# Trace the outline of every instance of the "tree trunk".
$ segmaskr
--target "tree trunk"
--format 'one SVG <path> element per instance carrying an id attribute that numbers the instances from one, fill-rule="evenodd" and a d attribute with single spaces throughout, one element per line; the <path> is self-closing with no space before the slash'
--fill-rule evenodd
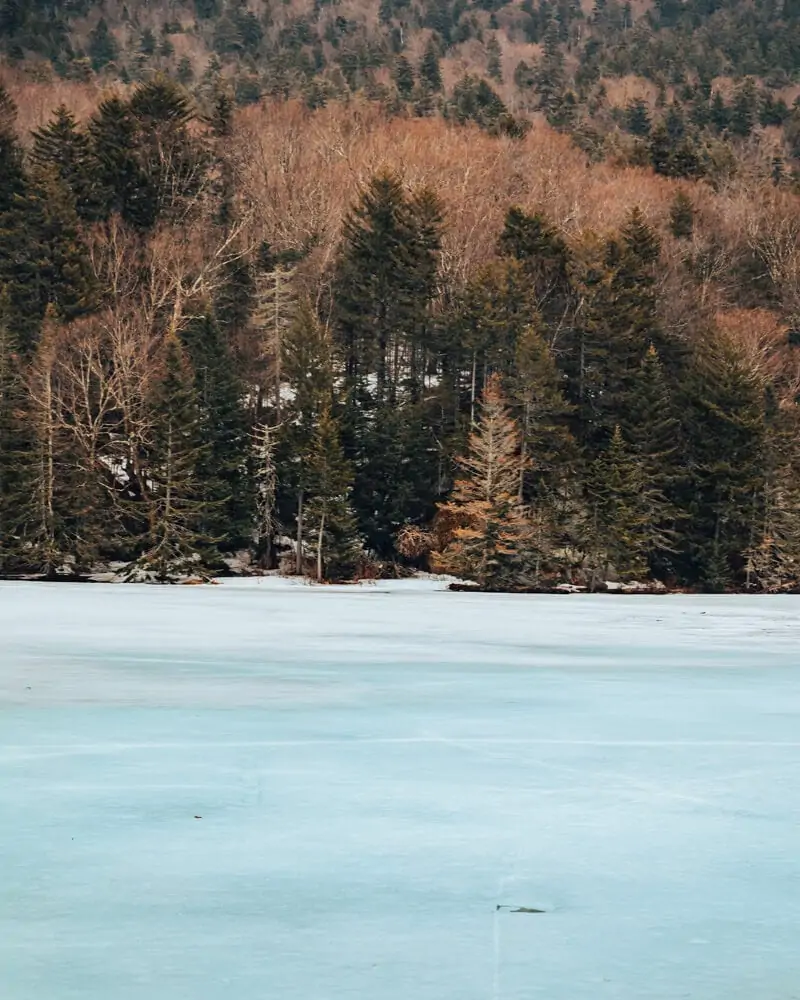
<path id="1" fill-rule="evenodd" d="M 303 490 L 300 490 L 298 497 L 297 530 L 296 541 L 296 571 L 297 575 L 302 575 L 303 571 L 303 501 L 304 499 Z"/>
<path id="2" fill-rule="evenodd" d="M 317 582 L 321 582 L 323 578 L 323 560 L 322 556 L 323 550 L 323 542 L 325 518 L 325 514 L 323 511 L 320 521 L 317 544 Z"/>
<path id="3" fill-rule="evenodd" d="M 475 412 L 476 390 L 477 351 L 473 351 L 471 381 L 471 400 L 470 421 L 473 427 L 475 423 Z"/>

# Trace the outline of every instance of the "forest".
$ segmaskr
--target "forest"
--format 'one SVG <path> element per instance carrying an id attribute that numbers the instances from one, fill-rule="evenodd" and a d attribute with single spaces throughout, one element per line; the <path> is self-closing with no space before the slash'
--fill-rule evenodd
<path id="1" fill-rule="evenodd" d="M 371 36 L 385 58 L 348 81 L 327 27 L 329 8 L 316 8 L 322 58 L 313 74 L 297 69 L 316 34 L 294 47 L 280 33 L 281 17 L 239 4 L 196 10 L 193 32 L 150 28 L 154 6 L 20 5 L 0 7 L 5 53 L 0 86 L 0 576 L 81 579 L 104 570 L 121 580 L 162 582 L 273 570 L 334 582 L 436 570 L 496 591 L 538 591 L 570 583 L 597 591 L 618 580 L 686 590 L 788 592 L 800 586 L 800 207 L 793 156 L 794 13 L 786 7 L 782 49 L 725 50 L 742 38 L 742 6 L 660 8 L 640 16 L 608 2 L 592 10 L 487 4 L 452 16 L 450 47 L 415 6 L 382 4 Z M 530 77 L 505 71 L 519 18 L 526 11 L 539 27 L 529 27 Z M 501 65 L 454 70 L 477 32 Z M 646 65 L 628 65 L 621 53 L 645 21 L 652 50 Z M 730 85 L 698 75 L 712 38 Z M 226 20 L 252 29 L 253 45 L 222 46 Z M 405 25 L 419 62 L 391 49 L 392 31 Z M 189 33 L 195 44 L 188 73 L 176 41 Z M 270 90 L 277 54 L 284 57 L 286 87 Z M 259 83 L 247 98 L 242 80 Z"/>

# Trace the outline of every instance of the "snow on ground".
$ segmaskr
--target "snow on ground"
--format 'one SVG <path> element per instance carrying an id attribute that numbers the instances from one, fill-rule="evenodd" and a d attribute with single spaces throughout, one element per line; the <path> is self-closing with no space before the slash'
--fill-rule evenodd
<path id="1" fill-rule="evenodd" d="M 798 598 L 561 596 L 521 597 L 442 592 L 439 581 L 402 581 L 343 589 L 255 579 L 206 588 L 0 583 L 0 994 L 4 1000 L 362 1000 L 606 1000 L 698 998 L 702 1000 L 789 1000 L 800 997 L 800 851 L 800 623 Z"/>

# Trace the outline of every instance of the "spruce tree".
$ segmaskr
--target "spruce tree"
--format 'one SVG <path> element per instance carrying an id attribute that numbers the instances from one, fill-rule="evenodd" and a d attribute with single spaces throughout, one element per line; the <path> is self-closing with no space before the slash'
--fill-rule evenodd
<path id="1" fill-rule="evenodd" d="M 144 496 L 140 502 L 129 506 L 130 515 L 144 521 L 138 544 L 139 554 L 125 572 L 129 580 L 152 579 L 165 584 L 187 573 L 202 573 L 201 558 L 215 541 L 202 531 L 202 523 L 208 519 L 213 503 L 204 495 L 205 484 L 199 479 L 198 468 L 207 457 L 208 448 L 202 440 L 203 414 L 199 406 L 192 373 L 179 340 L 174 333 L 168 333 L 164 349 L 163 372 L 155 387 L 151 404 L 152 435 L 145 456 L 146 467 Z"/>
<path id="2" fill-rule="evenodd" d="M 0 176 L 3 180 L 0 184 L 0 217 L 11 209 L 15 198 L 23 195 L 25 188 L 25 176 L 23 164 L 23 152 L 14 129 L 18 110 L 0 81 Z"/>
<path id="3" fill-rule="evenodd" d="M 330 407 L 325 406 L 319 417 L 304 471 L 307 497 L 305 508 L 305 517 L 309 543 L 314 553 L 314 576 L 319 581 L 352 579 L 356 570 L 360 548 L 355 518 L 350 502 L 352 486 L 352 471 L 344 456 L 338 425 L 331 413 Z"/>
<path id="4" fill-rule="evenodd" d="M 518 499 L 521 464 L 521 437 L 517 426 L 507 409 L 499 378 L 496 374 L 488 380 L 481 399 L 479 418 L 469 439 L 467 454 L 457 460 L 459 477 L 447 502 L 439 505 L 438 517 L 440 528 L 450 539 L 437 561 L 440 569 L 475 581 L 484 590 L 512 590 L 527 585 L 531 578 L 531 564 L 535 562 L 535 545 L 527 512 Z"/>
<path id="5" fill-rule="evenodd" d="M 743 554 L 752 543 L 753 526 L 759 519 L 759 500 L 764 494 L 766 456 L 764 407 L 761 388 L 756 378 L 732 349 L 715 339 L 709 339 L 697 348 L 680 386 L 680 400 L 684 447 L 682 458 L 686 471 L 675 499 L 684 513 L 682 570 L 688 583 L 697 583 L 712 591 L 725 590 L 742 577 L 744 561 Z"/>
<path id="6" fill-rule="evenodd" d="M 645 101 L 641 98 L 636 98 L 628 104 L 625 110 L 625 125 L 627 129 L 632 135 L 640 137 L 645 137 L 649 134 L 651 126 L 651 122 L 649 110 Z"/>
<path id="7" fill-rule="evenodd" d="M 512 257 L 519 261 L 532 282 L 538 310 L 545 322 L 554 327 L 562 321 L 569 301 L 570 291 L 568 271 L 570 256 L 566 243 L 549 221 L 540 213 L 528 214 L 517 206 L 512 206 L 506 214 L 504 228 L 499 239 L 498 247 L 501 254 Z"/>
<path id="8" fill-rule="evenodd" d="M 95 162 L 94 174 L 103 218 L 115 212 L 119 213 L 125 221 L 135 225 L 141 218 L 139 205 L 141 189 L 145 186 L 137 158 L 137 124 L 127 103 L 118 97 L 114 96 L 101 101 L 89 124 L 89 133 L 93 158 Z"/>
<path id="9" fill-rule="evenodd" d="M 101 207 L 96 188 L 95 165 L 93 160 L 89 138 L 79 127 L 75 118 L 65 105 L 61 105 L 56 109 L 51 120 L 42 128 L 33 132 L 33 144 L 30 155 L 31 163 L 41 171 L 48 172 L 54 171 L 73 196 L 76 210 L 82 220 L 93 221 L 99 218 Z"/>
<path id="10" fill-rule="evenodd" d="M 443 85 L 439 61 L 439 55 L 433 39 L 430 39 L 423 54 L 419 69 L 419 74 L 422 84 L 429 90 L 433 92 L 441 92 Z"/>
<path id="11" fill-rule="evenodd" d="M 408 100 L 412 97 L 416 83 L 414 71 L 412 66 L 408 59 L 401 54 L 397 59 L 394 66 L 392 76 L 399 95 L 403 100 Z"/>
<path id="12" fill-rule="evenodd" d="M 319 320 L 311 303 L 306 299 L 300 299 L 284 342 L 284 376 L 291 395 L 282 423 L 275 428 L 276 441 L 273 459 L 276 465 L 277 491 L 277 516 L 284 525 L 294 522 L 295 550 L 295 569 L 298 574 L 303 572 L 303 554 L 307 536 L 304 512 L 309 487 L 308 470 L 310 466 L 309 458 L 321 413 L 332 406 L 335 374 L 329 333 Z"/>
<path id="13" fill-rule="evenodd" d="M 116 40 L 111 32 L 105 19 L 101 17 L 94 29 L 90 33 L 88 51 L 92 63 L 92 67 L 95 71 L 99 71 L 117 58 L 119 49 Z"/>
<path id="14" fill-rule="evenodd" d="M 670 230 L 675 239 L 691 239 L 694 229 L 695 210 L 691 200 L 685 191 L 681 189 L 676 194 L 670 206 Z"/>
<path id="15" fill-rule="evenodd" d="M 220 550 L 229 551 L 248 547 L 252 537 L 255 498 L 251 473 L 251 439 L 247 415 L 243 405 L 244 389 L 237 374 L 235 361 L 214 317 L 208 314 L 187 326 L 182 336 L 187 348 L 194 379 L 194 386 L 200 417 L 198 436 L 204 445 L 195 465 L 195 477 L 205 500 L 210 501 L 207 511 L 198 520 L 198 532 L 216 540 Z"/>
<path id="16" fill-rule="evenodd" d="M 75 453 L 74 444 L 68 431 L 69 414 L 63 412 L 59 388 L 58 354 L 60 330 L 53 306 L 47 310 L 36 351 L 26 372 L 26 397 L 24 417 L 30 436 L 29 450 L 24 454 L 18 473 L 25 484 L 25 495 L 17 497 L 19 505 L 15 513 L 17 550 L 23 569 L 49 578 L 63 574 L 77 574 L 87 569 L 93 562 L 97 549 L 96 521 L 92 514 L 94 494 Z"/>
<path id="17" fill-rule="evenodd" d="M 648 562 L 653 553 L 668 551 L 672 548 L 672 538 L 664 528 L 666 500 L 648 481 L 641 461 L 627 444 L 618 425 L 608 445 L 591 466 L 587 480 L 590 518 L 589 541 L 590 589 L 608 578 L 612 567 L 621 579 L 631 579 L 648 573 Z"/>
<path id="18" fill-rule="evenodd" d="M 22 359 L 10 327 L 9 318 L 11 303 L 7 291 L 0 294 L 0 574 L 10 574 L 24 566 L 24 552 L 20 545 L 22 525 L 20 515 L 30 497 L 32 472 L 30 457 L 32 453 L 31 430 L 24 380 Z"/>

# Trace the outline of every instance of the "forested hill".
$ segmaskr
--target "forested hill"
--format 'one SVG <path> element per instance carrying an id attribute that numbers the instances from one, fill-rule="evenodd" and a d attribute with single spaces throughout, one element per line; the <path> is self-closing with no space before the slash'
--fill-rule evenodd
<path id="1" fill-rule="evenodd" d="M 460 122 L 472 120 L 487 129 L 518 134 L 537 113 L 570 134 L 590 155 L 651 164 L 658 172 L 682 176 L 715 176 L 728 165 L 719 140 L 748 137 L 757 129 L 772 129 L 771 143 L 776 171 L 791 170 L 800 151 L 800 115 L 794 107 L 800 69 L 800 4 L 792 0 L 663 0 L 657 3 L 597 0 L 593 6 L 573 0 L 282 0 L 105 0 L 1 0 L 0 43 L 8 61 L 67 79 L 136 82 L 162 71 L 196 93 L 207 94 L 223 77 L 241 106 L 269 97 L 300 97 L 311 108 L 358 93 L 381 102 L 392 114 L 441 115 Z"/>
<path id="2" fill-rule="evenodd" d="M 428 568 L 453 572 L 492 590 L 537 589 L 569 582 L 596 588 L 616 578 L 708 590 L 788 590 L 800 585 L 800 218 L 793 145 L 794 12 L 755 5 L 569 8 L 540 6 L 298 6 L 24 4 L 3 0 L 0 101 L 0 574 L 79 577 L 107 566 L 124 579 L 165 581 L 250 566 L 338 580 Z"/>

